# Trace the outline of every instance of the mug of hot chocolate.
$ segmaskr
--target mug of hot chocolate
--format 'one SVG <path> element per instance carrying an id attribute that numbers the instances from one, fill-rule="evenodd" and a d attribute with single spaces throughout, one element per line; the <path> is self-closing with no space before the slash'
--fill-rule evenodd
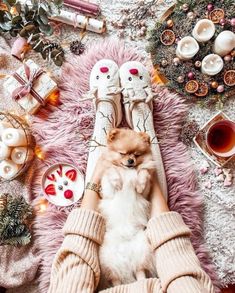
<path id="1" fill-rule="evenodd" d="M 209 149 L 216 155 L 222 157 L 229 157 L 235 155 L 235 123 L 229 120 L 224 120 L 216 122 L 212 125 L 211 125 L 207 132 L 206 139 L 206 143 Z"/>

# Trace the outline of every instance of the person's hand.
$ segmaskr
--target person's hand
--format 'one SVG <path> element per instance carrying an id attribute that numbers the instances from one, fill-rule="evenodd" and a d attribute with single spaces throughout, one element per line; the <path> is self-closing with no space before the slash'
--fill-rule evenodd
<path id="1" fill-rule="evenodd" d="M 153 185 L 150 193 L 150 197 L 149 199 L 151 203 L 151 217 L 153 217 L 165 212 L 168 212 L 169 210 L 166 199 L 165 199 L 158 183 L 157 180 L 156 176 L 155 175 L 152 183 Z"/>
<path id="2" fill-rule="evenodd" d="M 83 208 L 94 210 L 97 210 L 100 198 L 99 194 L 96 192 L 92 190 L 88 189 L 86 189 L 84 193 L 83 199 L 81 205 L 82 209 Z M 110 165 L 108 162 L 101 157 L 102 158 L 99 158 L 96 165 L 91 179 L 90 182 L 93 183 L 97 184 L 99 187 L 104 173 L 105 171 Z"/>

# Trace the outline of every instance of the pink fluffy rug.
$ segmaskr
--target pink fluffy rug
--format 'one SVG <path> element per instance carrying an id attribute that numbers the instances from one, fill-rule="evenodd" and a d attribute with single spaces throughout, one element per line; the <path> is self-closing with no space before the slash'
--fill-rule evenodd
<path id="1" fill-rule="evenodd" d="M 40 191 L 41 176 L 46 167 L 54 163 L 61 162 L 75 163 L 84 174 L 87 160 L 89 138 L 92 133 L 95 114 L 91 102 L 81 103 L 79 99 L 88 89 L 89 74 L 93 66 L 99 59 L 106 58 L 113 59 L 119 65 L 130 60 L 141 60 L 135 49 L 125 47 L 123 43 L 107 40 L 90 47 L 85 54 L 76 58 L 72 58 L 63 66 L 60 84 L 61 94 L 61 105 L 57 107 L 49 106 L 32 119 L 33 131 L 38 144 L 43 146 L 46 156 L 45 162 L 38 162 L 32 186 L 34 202 L 36 205 Z M 203 243 L 202 230 L 202 200 L 197 191 L 197 185 L 195 175 L 186 148 L 178 139 L 181 126 L 187 112 L 187 108 L 183 99 L 174 94 L 170 94 L 166 89 L 155 88 L 159 95 L 154 107 L 154 120 L 157 133 L 160 137 L 164 135 L 169 124 L 171 125 L 168 135 L 161 145 L 162 154 L 166 170 L 169 192 L 169 205 L 171 209 L 180 213 L 192 231 L 192 242 L 202 266 L 210 276 L 217 287 L 218 283 L 214 269 Z M 35 223 L 35 235 L 38 246 L 38 252 L 41 257 L 41 264 L 39 274 L 40 293 L 46 293 L 49 285 L 50 271 L 53 258 L 63 239 L 61 229 L 69 212 L 69 208 L 59 208 L 50 204 L 45 214 L 37 216 Z"/>

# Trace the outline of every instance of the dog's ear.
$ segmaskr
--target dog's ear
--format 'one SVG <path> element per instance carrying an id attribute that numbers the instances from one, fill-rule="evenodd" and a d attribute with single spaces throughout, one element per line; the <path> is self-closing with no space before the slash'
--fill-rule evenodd
<path id="1" fill-rule="evenodd" d="M 108 143 L 112 142 L 113 140 L 114 142 L 115 137 L 119 134 L 120 130 L 118 128 L 114 128 L 116 129 L 113 129 L 108 132 L 107 139 Z"/>
<path id="2" fill-rule="evenodd" d="M 149 144 L 150 146 L 150 136 L 145 132 L 139 132 L 139 134 L 144 142 Z"/>

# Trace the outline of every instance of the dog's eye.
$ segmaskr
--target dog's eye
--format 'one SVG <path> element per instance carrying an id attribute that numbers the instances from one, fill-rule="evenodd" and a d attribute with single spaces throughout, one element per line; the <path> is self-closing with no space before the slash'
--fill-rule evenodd
<path id="1" fill-rule="evenodd" d="M 141 155 L 142 154 L 138 153 L 133 154 L 136 156 L 134 157 L 138 157 L 141 156 Z"/>
<path id="2" fill-rule="evenodd" d="M 129 77 L 128 80 L 131 81 L 132 81 L 132 77 Z"/>
<path id="3" fill-rule="evenodd" d="M 119 154 L 124 156 L 125 155 L 127 154 L 120 152 L 119 153 Z"/>
<path id="4" fill-rule="evenodd" d="M 110 79 L 110 75 L 107 75 L 107 79 Z"/>
<path id="5" fill-rule="evenodd" d="M 143 76 L 138 77 L 142 80 L 143 78 Z"/>
<path id="6" fill-rule="evenodd" d="M 97 81 L 99 78 L 98 74 L 96 77 Z"/>

